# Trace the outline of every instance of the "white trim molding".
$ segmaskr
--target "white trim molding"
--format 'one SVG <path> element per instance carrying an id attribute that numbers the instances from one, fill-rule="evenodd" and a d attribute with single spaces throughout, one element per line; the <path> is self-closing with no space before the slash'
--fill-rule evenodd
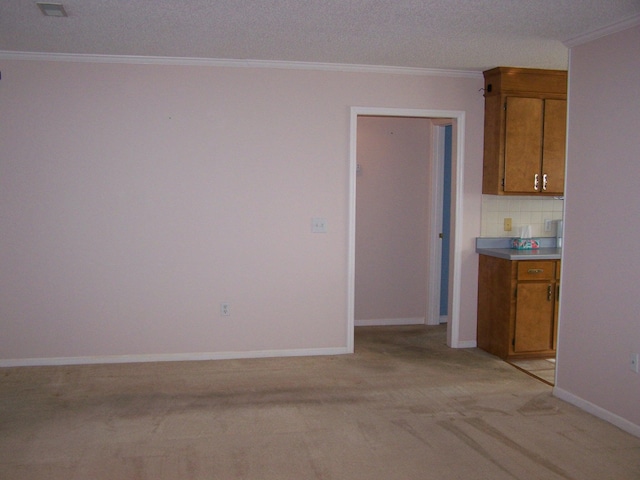
<path id="1" fill-rule="evenodd" d="M 640 426 L 633 423 L 611 412 L 565 390 L 554 386 L 553 395 L 560 399 L 565 401 L 591 414 L 616 426 L 621 429 L 630 434 L 640 438 Z"/>
<path id="2" fill-rule="evenodd" d="M 161 362 L 190 361 L 224 360 L 287 357 L 318 356 L 337 355 L 351 353 L 345 348 L 321 348 L 317 349 L 262 350 L 256 351 L 187 353 L 167 354 L 119 355 L 64 357 L 9 359 L 0 359 L 0 368 L 35 366 L 52 366 L 75 365 L 132 363 Z"/>
<path id="3" fill-rule="evenodd" d="M 452 239 L 453 259 L 450 269 L 451 274 L 450 283 L 451 287 L 450 304 L 450 319 L 447 325 L 447 345 L 452 348 L 466 348 L 475 347 L 475 342 L 460 342 L 459 337 L 461 274 L 461 261 L 463 221 L 463 192 L 465 125 L 466 111 L 415 109 L 380 107 L 353 107 L 351 108 L 350 129 L 350 156 L 348 252 L 348 270 L 347 343 L 349 351 L 353 351 L 353 336 L 355 324 L 355 307 L 356 203 L 357 135 L 357 117 L 367 115 L 401 117 L 412 117 L 438 119 L 451 119 L 454 131 L 454 154 L 452 160 Z"/>
<path id="4" fill-rule="evenodd" d="M 412 317 L 410 318 L 398 318 L 376 319 L 369 319 L 355 320 L 354 323 L 355 326 L 389 326 L 412 325 L 425 325 L 425 317 Z"/>
<path id="5" fill-rule="evenodd" d="M 601 37 L 621 31 L 635 26 L 640 25 L 640 14 L 638 14 L 623 20 L 595 30 L 563 41 L 563 43 L 566 47 L 571 48 L 597 39 Z"/>
<path id="6" fill-rule="evenodd" d="M 198 66 L 217 67 L 287 69 L 333 71 L 364 73 L 374 73 L 408 75 L 425 76 L 436 76 L 478 78 L 482 78 L 482 72 L 478 71 L 408 67 L 346 64 L 260 60 L 253 60 L 177 57 L 80 54 L 34 52 L 0 51 L 0 60 L 26 60 L 72 62 L 93 63 L 110 63 L 156 65 Z"/>

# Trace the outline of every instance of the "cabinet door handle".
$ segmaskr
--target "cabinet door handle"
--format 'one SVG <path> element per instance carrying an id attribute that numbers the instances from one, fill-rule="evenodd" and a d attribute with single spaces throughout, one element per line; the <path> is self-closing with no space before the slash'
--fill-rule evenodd
<path id="1" fill-rule="evenodd" d="M 545 191 L 546 191 L 548 182 L 548 176 L 545 172 L 545 174 L 543 174 L 543 185 L 542 190 Z"/>
<path id="2" fill-rule="evenodd" d="M 526 271 L 530 274 L 536 274 L 543 273 L 544 271 L 543 269 L 539 268 L 531 268 Z"/>
<path id="3" fill-rule="evenodd" d="M 536 173 L 534 176 L 534 190 L 537 191 L 538 191 L 539 181 L 539 174 Z"/>
<path id="4" fill-rule="evenodd" d="M 547 292 L 547 300 L 550 301 L 552 300 L 552 286 L 551 283 L 548 287 Z"/>

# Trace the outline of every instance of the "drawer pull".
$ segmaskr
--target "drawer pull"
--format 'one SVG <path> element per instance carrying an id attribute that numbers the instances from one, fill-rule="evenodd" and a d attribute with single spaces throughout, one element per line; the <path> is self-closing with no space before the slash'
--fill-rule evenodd
<path id="1" fill-rule="evenodd" d="M 528 273 L 531 274 L 536 274 L 543 273 L 544 271 L 543 269 L 539 268 L 530 268 L 529 270 L 528 268 Z"/>

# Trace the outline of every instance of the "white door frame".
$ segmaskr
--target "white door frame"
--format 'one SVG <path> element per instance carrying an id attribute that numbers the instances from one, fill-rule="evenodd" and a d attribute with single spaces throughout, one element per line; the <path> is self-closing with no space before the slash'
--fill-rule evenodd
<path id="1" fill-rule="evenodd" d="M 465 111 L 409 109 L 376 107 L 351 107 L 350 130 L 349 198 L 348 257 L 347 351 L 354 352 L 355 291 L 356 185 L 357 153 L 357 116 L 386 116 L 440 119 L 451 119 L 453 127 L 452 177 L 451 242 L 452 258 L 450 264 L 450 296 L 449 321 L 447 325 L 447 346 L 454 348 L 460 347 L 459 336 L 460 290 L 461 276 L 461 236 L 463 220 L 462 216 L 465 118 Z M 432 192 L 430 216 L 434 209 Z M 431 235 L 435 227 L 431 224 L 428 229 Z M 431 279 L 431 274 L 427 278 Z"/>

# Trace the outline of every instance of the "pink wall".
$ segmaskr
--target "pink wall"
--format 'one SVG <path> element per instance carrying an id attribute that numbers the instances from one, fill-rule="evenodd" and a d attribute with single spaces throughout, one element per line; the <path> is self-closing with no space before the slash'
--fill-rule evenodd
<path id="1" fill-rule="evenodd" d="M 396 320 L 401 323 L 407 319 L 425 319 L 427 299 L 427 242 L 428 200 L 431 123 L 428 118 L 376 117 L 361 116 L 358 120 L 358 133 L 357 160 L 362 169 L 357 178 L 357 187 L 355 299 L 355 320 Z"/>
<path id="2" fill-rule="evenodd" d="M 640 435 L 640 374 L 633 373 L 630 368 L 631 353 L 640 353 L 640 261 L 633 247 L 640 236 L 640 144 L 638 140 L 640 125 L 640 25 L 571 48 L 569 77 L 569 114 L 567 178 L 565 214 L 565 249 L 563 267 L 557 377 L 558 393 L 577 403 L 581 403 L 603 416 L 619 420 L 622 426 Z"/>
<path id="3" fill-rule="evenodd" d="M 350 106 L 466 110 L 465 179 L 465 217 L 462 298 L 476 299 L 474 237 L 479 234 L 483 104 L 481 76 L 431 76 L 278 69 L 88 63 L 4 59 L 0 84 L 0 220 L 3 228 L 0 249 L 0 359 L 126 355 L 166 355 L 199 352 L 238 352 L 345 349 L 347 345 L 349 128 Z M 460 339 L 475 341 L 475 300 L 461 306 Z M 311 234 L 311 217 L 327 218 L 327 234 Z M 219 303 L 231 303 L 231 317 L 219 316 Z"/>

